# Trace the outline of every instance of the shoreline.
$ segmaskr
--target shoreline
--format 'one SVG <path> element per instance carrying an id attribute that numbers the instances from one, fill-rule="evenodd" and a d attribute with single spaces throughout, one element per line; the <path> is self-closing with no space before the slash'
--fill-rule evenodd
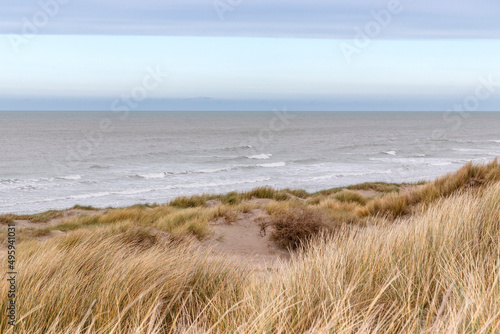
<path id="1" fill-rule="evenodd" d="M 218 194 L 205 193 L 194 195 L 183 195 L 176 197 L 170 201 L 162 203 L 151 203 L 147 202 L 134 204 L 125 206 L 117 206 L 99 207 L 91 205 L 83 205 L 76 203 L 70 207 L 62 209 L 50 209 L 32 213 L 16 212 L 0 213 L 0 217 L 8 215 L 23 216 L 35 216 L 53 212 L 64 212 L 76 209 L 91 211 L 96 211 L 116 209 L 123 209 L 133 207 L 153 207 L 169 205 L 169 203 L 188 198 L 204 198 L 207 200 L 211 200 L 223 198 L 233 194 L 242 195 L 258 192 L 263 189 L 268 189 L 272 192 L 277 193 L 288 193 L 293 196 L 296 194 L 311 196 L 328 193 L 337 192 L 344 190 L 354 190 L 366 197 L 370 197 L 402 189 L 406 189 L 415 186 L 426 184 L 433 181 L 418 181 L 414 182 L 391 183 L 383 182 L 366 182 L 340 187 L 328 188 L 314 192 L 309 192 L 303 189 L 275 188 L 268 186 L 255 187 L 247 191 L 234 191 Z"/>

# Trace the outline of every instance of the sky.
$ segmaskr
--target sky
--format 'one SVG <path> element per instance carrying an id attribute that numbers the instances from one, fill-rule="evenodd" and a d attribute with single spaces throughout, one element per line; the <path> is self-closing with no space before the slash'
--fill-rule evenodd
<path id="1" fill-rule="evenodd" d="M 3 0 L 0 4 L 0 110 L 228 110 L 243 111 L 280 109 L 297 110 L 468 110 L 500 110 L 500 21 L 497 16 L 500 11 L 500 2 L 491 0 L 390 0 L 386 1 L 330 0 L 86 0 Z"/>

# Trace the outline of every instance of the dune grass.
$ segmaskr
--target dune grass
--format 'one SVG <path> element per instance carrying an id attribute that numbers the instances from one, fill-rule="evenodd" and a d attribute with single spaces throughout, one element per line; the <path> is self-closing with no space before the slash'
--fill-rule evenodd
<path id="1" fill-rule="evenodd" d="M 407 214 L 418 205 L 427 205 L 440 198 L 449 196 L 452 194 L 468 188 L 476 188 L 480 189 L 493 183 L 500 181 L 500 165 L 496 159 L 490 163 L 485 165 L 474 165 L 470 162 L 456 172 L 437 179 L 436 181 L 421 185 L 400 193 L 391 193 L 371 201 L 366 207 L 362 208 L 357 211 L 358 216 L 374 216 L 378 215 L 393 218 Z"/>
<path id="2" fill-rule="evenodd" d="M 60 230 L 68 233 L 39 243 L 35 236 L 18 242 L 18 321 L 15 333 L 346 333 L 500 333 L 500 176 L 498 162 L 486 165 L 478 166 L 469 164 L 457 172 L 428 183 L 400 189 L 360 201 L 352 189 L 313 194 L 265 189 L 229 196 L 235 202 L 207 196 L 192 207 L 182 200 L 172 205 L 136 206 L 68 218 L 44 231 Z M 276 241 L 287 240 L 290 248 L 301 244 L 289 262 L 284 263 L 274 272 L 261 273 L 227 258 L 219 258 L 199 249 L 195 243 L 179 241 L 179 237 L 191 235 L 201 240 L 210 234 L 207 222 L 219 218 L 230 219 L 238 212 L 247 212 L 257 207 L 252 198 L 271 198 L 265 208 L 276 233 Z M 7 284 L 0 286 L 0 309 L 6 310 Z M 14 333 L 3 315 L 0 319 L 0 333 Z M 209 199 L 219 199 L 217 206 L 204 206 Z M 0 252 L 0 262 L 6 263 L 6 252 Z M 0 275 L 5 278 L 6 268 L 1 266 Z"/>
<path id="3" fill-rule="evenodd" d="M 46 212 L 30 215 L 18 215 L 10 214 L 0 215 L 0 222 L 16 220 L 25 220 L 36 223 L 42 223 L 47 222 L 53 219 L 59 218 L 63 216 L 63 211 L 55 210 L 51 210 Z"/>
<path id="4" fill-rule="evenodd" d="M 327 235 L 333 232 L 334 229 L 329 220 L 323 211 L 317 209 L 303 208 L 291 208 L 274 216 L 270 219 L 261 221 L 261 232 L 265 234 L 268 226 L 274 227 L 271 233 L 271 240 L 276 242 L 280 246 L 287 249 L 296 249 L 303 246 L 312 240 L 318 238 L 322 235 Z"/>

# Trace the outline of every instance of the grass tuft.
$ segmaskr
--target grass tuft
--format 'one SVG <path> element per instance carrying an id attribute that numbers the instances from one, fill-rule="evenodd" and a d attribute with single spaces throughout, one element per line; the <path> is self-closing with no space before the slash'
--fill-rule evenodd
<path id="1" fill-rule="evenodd" d="M 271 235 L 271 240 L 275 241 L 280 246 L 287 249 L 296 249 L 303 246 L 315 238 L 322 234 L 327 234 L 332 232 L 333 230 L 324 212 L 318 210 L 306 208 L 292 208 L 284 212 L 271 217 L 270 221 L 261 223 L 261 227 L 265 234 L 267 225 L 273 228 Z"/>
<path id="2" fill-rule="evenodd" d="M 496 160 L 486 165 L 468 164 L 458 171 L 426 184 L 403 184 L 399 188 L 374 197 L 358 197 L 354 187 L 310 194 L 290 190 L 256 189 L 249 192 L 178 199 L 169 205 L 131 207 L 84 213 L 53 224 L 40 224 L 41 228 L 19 228 L 16 247 L 17 289 L 16 301 L 18 321 L 14 329 L 10 327 L 5 316 L 0 317 L 0 332 L 44 334 L 165 333 L 427 333 L 498 333 L 500 329 L 500 167 Z M 280 246 L 295 250 L 289 261 L 279 262 L 269 270 L 253 266 L 249 257 L 231 254 L 215 256 L 199 242 L 184 242 L 194 236 L 201 239 L 211 234 L 208 222 L 223 218 L 228 221 L 256 209 L 266 210 L 272 217 L 261 219 L 262 226 Z M 64 211 L 52 211 L 36 215 L 1 215 L 0 223 L 26 219 L 33 222 L 44 222 L 63 216 Z M 9 284 L 0 284 L 0 309 L 6 310 L 9 302 Z M 7 247 L 5 226 L 0 232 L 0 247 Z M 7 263 L 9 254 L 0 251 L 0 263 Z M 7 277 L 7 266 L 0 266 L 0 276 Z M 267 198 L 271 201 L 252 201 L 251 198 Z M 203 201 L 217 199 L 208 207 Z"/>
<path id="3" fill-rule="evenodd" d="M 355 191 L 349 190 L 341 190 L 343 191 L 337 193 L 332 197 L 341 202 L 352 202 L 364 205 L 368 202 L 367 201 L 364 196 L 360 194 Z"/>

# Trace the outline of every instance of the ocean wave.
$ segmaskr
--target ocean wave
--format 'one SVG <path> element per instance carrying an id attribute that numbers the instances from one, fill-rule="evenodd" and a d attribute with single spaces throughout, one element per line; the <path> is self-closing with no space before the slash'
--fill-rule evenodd
<path id="1" fill-rule="evenodd" d="M 121 191 L 110 193 L 113 195 L 134 195 L 144 193 L 151 192 L 156 190 L 156 188 L 148 188 L 144 189 L 129 189 Z"/>
<path id="2" fill-rule="evenodd" d="M 54 181 L 54 178 L 36 178 L 24 179 L 15 178 L 11 179 L 0 179 L 0 184 L 30 184 L 42 182 L 50 182 Z"/>
<path id="3" fill-rule="evenodd" d="M 381 153 L 394 156 L 398 153 L 396 151 L 390 150 L 392 151 L 387 151 L 381 152 Z"/>
<path id="4" fill-rule="evenodd" d="M 286 165 L 286 162 L 276 162 L 274 163 L 268 163 L 252 165 L 235 165 L 223 167 L 215 168 L 195 169 L 191 169 L 182 171 L 170 172 L 154 172 L 142 174 L 136 174 L 129 177 L 135 178 L 150 179 L 162 179 L 169 175 L 199 174 L 215 174 L 223 172 L 239 170 L 249 170 L 259 168 L 263 168 L 282 167 Z"/>
<path id="5" fill-rule="evenodd" d="M 110 168 L 109 166 L 101 165 L 95 164 L 97 165 L 92 165 L 88 168 L 93 169 L 105 169 Z"/>
<path id="6" fill-rule="evenodd" d="M 231 166 L 233 167 L 218 168 L 206 169 L 202 169 L 194 171 L 192 172 L 194 173 L 209 174 L 222 172 L 232 170 L 240 168 L 237 166 Z"/>
<path id="7" fill-rule="evenodd" d="M 370 175 L 391 174 L 393 171 L 390 169 L 386 170 L 378 171 L 370 171 L 348 172 L 336 172 L 338 173 L 333 172 L 329 173 L 326 175 L 317 176 L 304 179 L 301 181 L 321 181 L 331 179 L 343 178 L 348 177 L 368 176 Z"/>
<path id="8" fill-rule="evenodd" d="M 453 162 L 449 161 L 441 161 L 443 162 L 439 162 L 429 163 L 430 166 L 447 166 L 453 164 Z"/>
<path id="9" fill-rule="evenodd" d="M 350 144 L 333 147 L 337 150 L 348 150 L 364 148 L 372 148 L 381 146 L 385 146 L 386 144 L 385 142 L 381 143 L 383 142 L 378 143 L 376 142 L 361 142 L 357 144 Z"/>
<path id="10" fill-rule="evenodd" d="M 77 195 L 72 195 L 65 198 L 66 199 L 85 199 L 98 197 L 102 197 L 111 195 L 111 193 L 109 192 L 98 192 L 94 193 L 89 193 Z"/>
<path id="11" fill-rule="evenodd" d="M 482 149 L 470 148 L 453 148 L 450 150 L 457 152 L 463 153 L 465 154 L 480 155 L 487 154 L 487 152 L 486 151 Z"/>
<path id="12" fill-rule="evenodd" d="M 307 158 L 303 159 L 299 159 L 291 160 L 288 162 L 295 164 L 308 164 L 315 163 L 320 161 L 320 159 L 314 158 Z M 323 164 L 325 163 L 320 163 Z"/>
<path id="13" fill-rule="evenodd" d="M 429 161 L 427 158 L 420 157 L 410 158 L 400 158 L 396 157 L 392 158 L 386 157 L 388 158 L 379 158 L 373 157 L 375 158 L 371 158 L 367 159 L 370 161 L 374 161 L 388 163 L 409 164 L 423 164 Z"/>
<path id="14" fill-rule="evenodd" d="M 286 163 L 284 162 L 277 162 L 275 163 L 271 163 L 261 164 L 255 165 L 259 167 L 267 168 L 282 167 L 286 165 Z"/>
<path id="15" fill-rule="evenodd" d="M 247 158 L 251 159 L 266 160 L 271 158 L 272 156 L 272 154 L 258 154 L 260 155 L 247 156 Z"/>
<path id="16" fill-rule="evenodd" d="M 27 191 L 39 189 L 43 189 L 43 188 L 38 186 L 32 185 L 26 185 L 16 188 L 17 189 L 23 191 Z"/>
<path id="17" fill-rule="evenodd" d="M 253 146 L 251 145 L 238 145 L 240 146 L 235 146 L 225 147 L 217 150 L 228 151 L 237 151 L 237 150 L 253 148 Z"/>
<path id="18" fill-rule="evenodd" d="M 172 172 L 155 172 L 144 174 L 136 174 L 131 177 L 149 179 L 162 179 L 166 177 L 168 175 L 174 175 L 197 174 L 208 174 L 217 173 L 230 170 L 240 168 L 235 166 L 234 167 L 216 168 L 211 169 L 189 170 L 180 171 Z"/>
<path id="19" fill-rule="evenodd" d="M 71 180 L 80 180 L 82 178 L 81 175 L 75 174 L 76 175 L 61 176 L 57 177 L 58 179 Z"/>
<path id="20" fill-rule="evenodd" d="M 259 177 L 261 178 L 245 179 L 238 179 L 240 180 L 234 179 L 225 181 L 215 182 L 201 183 L 185 184 L 181 184 L 169 186 L 161 189 L 163 190 L 172 189 L 177 189 L 208 188 L 225 186 L 229 185 L 242 184 L 254 183 L 263 182 L 271 180 L 271 177 Z"/>
<path id="21" fill-rule="evenodd" d="M 142 174 L 137 174 L 136 176 L 141 178 L 148 179 L 159 179 L 163 178 L 168 174 L 165 172 L 158 172 L 154 173 Z"/>
<path id="22" fill-rule="evenodd" d="M 483 140 L 485 139 L 479 140 L 467 140 L 458 139 L 454 140 L 449 140 L 456 143 L 477 144 L 478 143 L 485 143 L 489 142 L 500 143 L 500 140 L 496 139 L 489 139 Z"/>
<path id="23" fill-rule="evenodd" d="M 113 192 L 108 193 L 111 195 L 132 195 L 142 193 L 162 191 L 168 190 L 187 189 L 196 189 L 211 188 L 241 184 L 257 183 L 262 182 L 266 182 L 272 179 L 269 177 L 258 177 L 260 178 L 246 179 L 238 179 L 222 180 L 214 182 L 198 183 L 188 183 L 176 184 L 160 187 L 155 187 L 135 189 L 129 189 L 121 191 Z"/>

